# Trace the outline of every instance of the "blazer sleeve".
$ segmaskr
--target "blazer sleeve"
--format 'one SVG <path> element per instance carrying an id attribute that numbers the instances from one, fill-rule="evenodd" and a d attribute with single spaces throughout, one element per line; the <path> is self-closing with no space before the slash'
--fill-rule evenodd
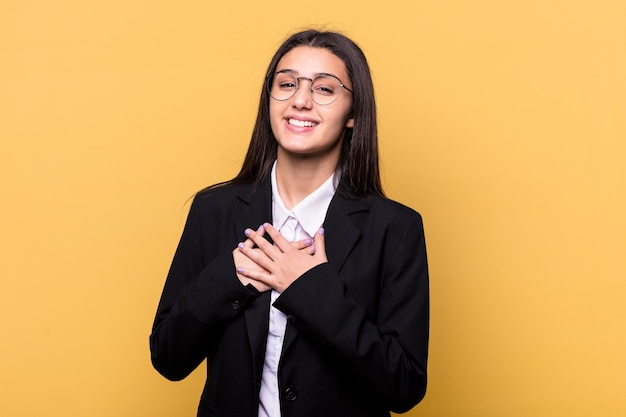
<path id="1" fill-rule="evenodd" d="M 421 217 L 412 210 L 409 219 L 404 218 L 384 233 L 387 242 L 393 242 L 389 257 L 384 260 L 383 274 L 379 288 L 377 316 L 373 319 L 369 317 L 363 305 L 352 296 L 340 274 L 328 263 L 317 266 L 296 280 L 276 301 L 274 305 L 290 317 L 292 325 L 299 331 L 318 343 L 354 381 L 358 381 L 389 410 L 396 412 L 408 411 L 424 397 L 426 389 L 426 373 L 429 326 L 429 292 L 427 260 L 423 227 Z M 361 244 L 367 244 L 367 237 L 363 237 Z"/>
<path id="2" fill-rule="evenodd" d="M 240 314 L 251 301 L 261 294 L 252 286 L 243 286 L 237 278 L 231 252 L 218 249 L 222 239 L 218 233 L 213 234 L 202 219 L 216 219 L 217 213 L 209 213 L 205 208 L 201 214 L 197 197 L 192 204 L 181 238 L 174 256 L 160 300 L 150 337 L 151 358 L 153 365 L 162 375 L 171 380 L 179 380 L 184 378 L 194 370 L 206 357 L 211 345 L 218 343 L 222 327 Z"/>

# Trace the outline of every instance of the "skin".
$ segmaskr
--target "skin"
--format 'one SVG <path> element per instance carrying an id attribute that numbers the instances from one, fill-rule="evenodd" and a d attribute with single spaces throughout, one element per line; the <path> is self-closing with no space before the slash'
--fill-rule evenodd
<path id="1" fill-rule="evenodd" d="M 317 188 L 332 175 L 338 165 L 345 129 L 353 127 L 354 121 L 351 117 L 352 97 L 350 92 L 343 90 L 335 102 L 325 106 L 319 105 L 311 99 L 309 81 L 302 79 L 294 96 L 284 101 L 270 100 L 270 121 L 273 133 L 278 143 L 276 175 L 279 193 L 287 208 L 291 209 Z M 317 265 L 327 262 L 323 229 L 319 230 L 313 238 L 290 243 L 268 222 L 255 230 L 247 229 L 243 232 L 248 238 L 232 251 L 238 278 L 243 285 L 251 284 L 260 291 L 276 290 L 281 293 L 303 274 Z M 326 73 L 335 75 L 351 89 L 352 85 L 342 60 L 326 49 L 303 46 L 293 49 L 282 57 L 276 71 L 290 70 L 298 77 L 314 78 L 316 74 Z M 289 124 L 290 119 L 313 122 L 313 126 L 300 127 Z M 266 232 L 272 239 L 275 245 L 270 244 L 264 237 Z"/>
<path id="2" fill-rule="evenodd" d="M 237 266 L 237 273 L 243 285 L 250 283 L 261 292 L 273 289 L 281 293 L 299 277 L 310 269 L 327 261 L 323 232 L 321 228 L 315 235 L 312 245 L 299 250 L 300 246 L 306 245 L 306 241 L 294 242 L 289 242 L 270 223 L 265 223 L 256 231 L 246 229 L 247 240 L 239 244 L 236 250 L 250 262 L 249 267 Z M 262 236 L 267 232 L 274 242 L 274 246 Z"/>

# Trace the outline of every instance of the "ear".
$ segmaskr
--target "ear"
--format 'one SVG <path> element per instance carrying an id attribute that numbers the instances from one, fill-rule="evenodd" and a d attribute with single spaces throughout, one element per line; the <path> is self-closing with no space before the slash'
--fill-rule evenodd
<path id="1" fill-rule="evenodd" d="M 354 126 L 354 120 L 355 119 L 351 118 L 347 120 L 345 127 L 348 128 L 353 128 Z"/>

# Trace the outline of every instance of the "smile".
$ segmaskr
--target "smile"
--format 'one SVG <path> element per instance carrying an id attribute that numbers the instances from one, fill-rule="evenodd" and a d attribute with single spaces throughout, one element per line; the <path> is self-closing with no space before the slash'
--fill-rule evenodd
<path id="1" fill-rule="evenodd" d="M 291 118 L 292 119 L 288 119 L 288 124 L 298 127 L 313 127 L 317 125 L 318 124 L 311 121 L 309 121 L 299 120 Z"/>

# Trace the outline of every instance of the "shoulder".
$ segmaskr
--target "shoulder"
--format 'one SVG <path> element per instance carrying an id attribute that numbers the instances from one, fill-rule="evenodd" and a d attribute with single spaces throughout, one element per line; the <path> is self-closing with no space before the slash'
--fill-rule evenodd
<path id="1" fill-rule="evenodd" d="M 235 196 L 240 193 L 250 189 L 250 184 L 236 184 L 229 182 L 219 183 L 205 188 L 197 192 L 195 196 L 195 201 L 199 202 L 203 202 L 207 200 L 225 198 Z"/>
<path id="2" fill-rule="evenodd" d="M 395 221 L 403 222 L 412 221 L 422 222 L 422 218 L 419 212 L 401 203 L 379 195 L 370 195 L 366 200 L 367 205 L 372 214 L 377 217 L 383 219 L 387 219 L 392 222 Z"/>
<path id="3" fill-rule="evenodd" d="M 382 196 L 371 196 L 367 198 L 369 210 L 369 214 L 367 222 L 362 222 L 365 227 L 361 230 L 369 232 L 375 236 L 382 236 L 384 241 L 388 243 L 390 247 L 397 248 L 401 241 L 404 247 L 399 253 L 405 252 L 411 256 L 415 255 L 417 249 L 422 250 L 425 248 L 425 230 L 423 220 L 421 214 L 412 208 L 401 203 Z"/>
<path id="4" fill-rule="evenodd" d="M 336 195 L 336 199 L 331 205 L 327 219 L 332 219 L 337 222 L 348 219 L 362 231 L 378 235 L 395 236 L 403 235 L 409 231 L 422 233 L 423 228 L 422 217 L 417 211 L 401 203 L 379 195 L 372 195 L 359 199 L 347 199 Z M 344 219 L 342 215 L 348 215 Z"/>
<path id="5" fill-rule="evenodd" d="M 242 184 L 224 183 L 208 187 L 198 192 L 193 199 L 192 205 L 191 209 L 202 212 L 220 210 L 227 210 L 235 205 L 244 197 L 251 193 L 251 184 Z"/>

